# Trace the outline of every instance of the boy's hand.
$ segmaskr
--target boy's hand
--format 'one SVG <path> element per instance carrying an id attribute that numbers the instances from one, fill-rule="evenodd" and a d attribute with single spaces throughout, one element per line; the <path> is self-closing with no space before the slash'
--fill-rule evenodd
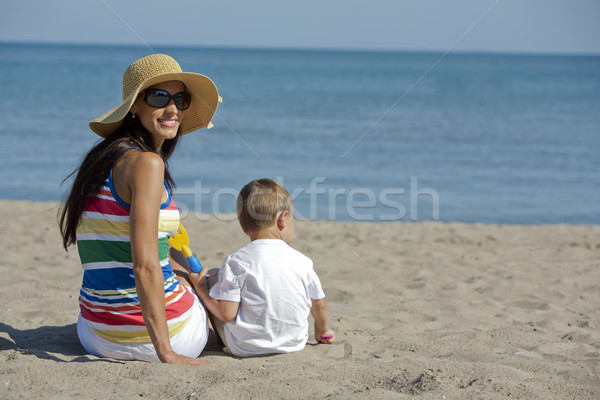
<path id="1" fill-rule="evenodd" d="M 203 267 L 202 271 L 197 274 L 190 271 L 189 274 L 189 279 L 192 284 L 194 288 L 200 296 L 200 292 L 207 293 L 207 287 L 206 283 L 208 267 Z"/>
<path id="2" fill-rule="evenodd" d="M 332 344 L 335 340 L 335 333 L 332 329 L 328 329 L 324 331 L 320 331 L 315 330 L 315 339 L 320 343 L 328 344 Z"/>

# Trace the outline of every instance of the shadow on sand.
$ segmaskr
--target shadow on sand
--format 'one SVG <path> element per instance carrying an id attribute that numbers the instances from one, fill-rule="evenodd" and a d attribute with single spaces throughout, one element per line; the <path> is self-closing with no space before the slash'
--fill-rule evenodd
<path id="1" fill-rule="evenodd" d="M 78 338 L 76 324 L 72 324 L 64 326 L 44 326 L 32 329 L 20 330 L 12 327 L 4 323 L 0 322 L 0 332 L 7 333 L 11 340 L 4 337 L 0 337 L 0 351 L 12 349 L 22 354 L 28 354 L 33 355 L 41 359 L 48 359 L 60 362 L 73 362 L 108 361 L 90 359 L 88 353 L 81 345 Z M 68 357 L 76 357 L 73 359 L 65 360 L 56 356 L 61 355 Z"/>

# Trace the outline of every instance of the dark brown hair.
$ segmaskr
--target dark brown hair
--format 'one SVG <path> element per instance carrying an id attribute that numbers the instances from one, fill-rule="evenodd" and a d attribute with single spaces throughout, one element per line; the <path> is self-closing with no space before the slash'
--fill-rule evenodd
<path id="1" fill-rule="evenodd" d="M 73 171 L 63 182 L 75 175 L 71 189 L 59 212 L 59 225 L 65 251 L 72 244 L 76 244 L 76 231 L 82 213 L 85 209 L 89 198 L 97 194 L 117 161 L 128 151 L 133 147 L 137 147 L 142 151 L 156 152 L 165 161 L 165 179 L 171 191 L 176 187 L 168 169 L 168 160 L 175 149 L 179 139 L 179 135 L 172 139 L 165 140 L 158 152 L 149 132 L 144 128 L 139 120 L 132 118 L 129 113 L 123 121 L 122 125 L 113 133 L 96 144 L 85 156 L 79 168 Z"/>
<path id="2" fill-rule="evenodd" d="M 286 210 L 292 213 L 292 200 L 290 195 L 283 185 L 272 179 L 261 178 L 253 181 L 244 186 L 239 193 L 237 200 L 237 209 L 238 219 L 244 232 L 254 231 L 268 227 L 274 224 L 278 213 Z"/>

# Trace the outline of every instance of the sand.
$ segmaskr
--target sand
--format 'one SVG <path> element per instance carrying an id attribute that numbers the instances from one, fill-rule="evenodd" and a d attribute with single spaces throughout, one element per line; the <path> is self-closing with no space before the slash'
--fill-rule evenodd
<path id="1" fill-rule="evenodd" d="M 181 399 L 283 399 L 287 398 L 372 399 L 600 399 L 600 226 L 520 226 L 447 223 L 346 223 L 326 221 L 297 221 L 293 246 L 312 258 L 326 293 L 332 326 L 338 337 L 334 345 L 316 345 L 313 336 L 303 352 L 241 360 L 220 352 L 212 345 L 201 356 L 214 365 L 196 368 L 139 362 L 126 362 L 89 356 L 78 342 L 75 325 L 78 312 L 77 297 L 82 275 L 75 248 L 67 254 L 61 247 L 56 221 L 57 204 L 20 201 L 0 201 L 5 213 L 1 229 L 3 249 L 0 259 L 0 399 L 63 398 L 106 399 L 140 398 Z M 225 256 L 248 242 L 235 221 L 212 216 L 189 214 L 183 220 L 192 239 L 191 247 L 204 265 L 218 267 Z"/>

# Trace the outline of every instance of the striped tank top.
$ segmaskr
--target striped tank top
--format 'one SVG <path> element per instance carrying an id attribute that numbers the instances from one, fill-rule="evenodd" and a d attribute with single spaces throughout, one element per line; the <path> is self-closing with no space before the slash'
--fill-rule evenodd
<path id="1" fill-rule="evenodd" d="M 99 192 L 95 197 L 91 197 L 81 217 L 76 236 L 78 250 L 84 272 L 82 286 L 79 299 L 81 317 L 86 320 L 97 335 L 110 341 L 144 343 L 151 342 L 143 318 L 135 284 L 129 231 L 130 209 L 129 205 L 119 198 L 113 187 L 112 171 Z M 177 231 L 179 224 L 179 212 L 165 182 L 169 198 L 160 208 L 158 240 L 158 255 L 164 279 L 164 293 L 166 314 L 170 337 L 174 335 L 184 327 L 191 315 L 194 298 L 190 291 L 177 280 L 169 261 L 169 251 L 168 238 Z"/>

